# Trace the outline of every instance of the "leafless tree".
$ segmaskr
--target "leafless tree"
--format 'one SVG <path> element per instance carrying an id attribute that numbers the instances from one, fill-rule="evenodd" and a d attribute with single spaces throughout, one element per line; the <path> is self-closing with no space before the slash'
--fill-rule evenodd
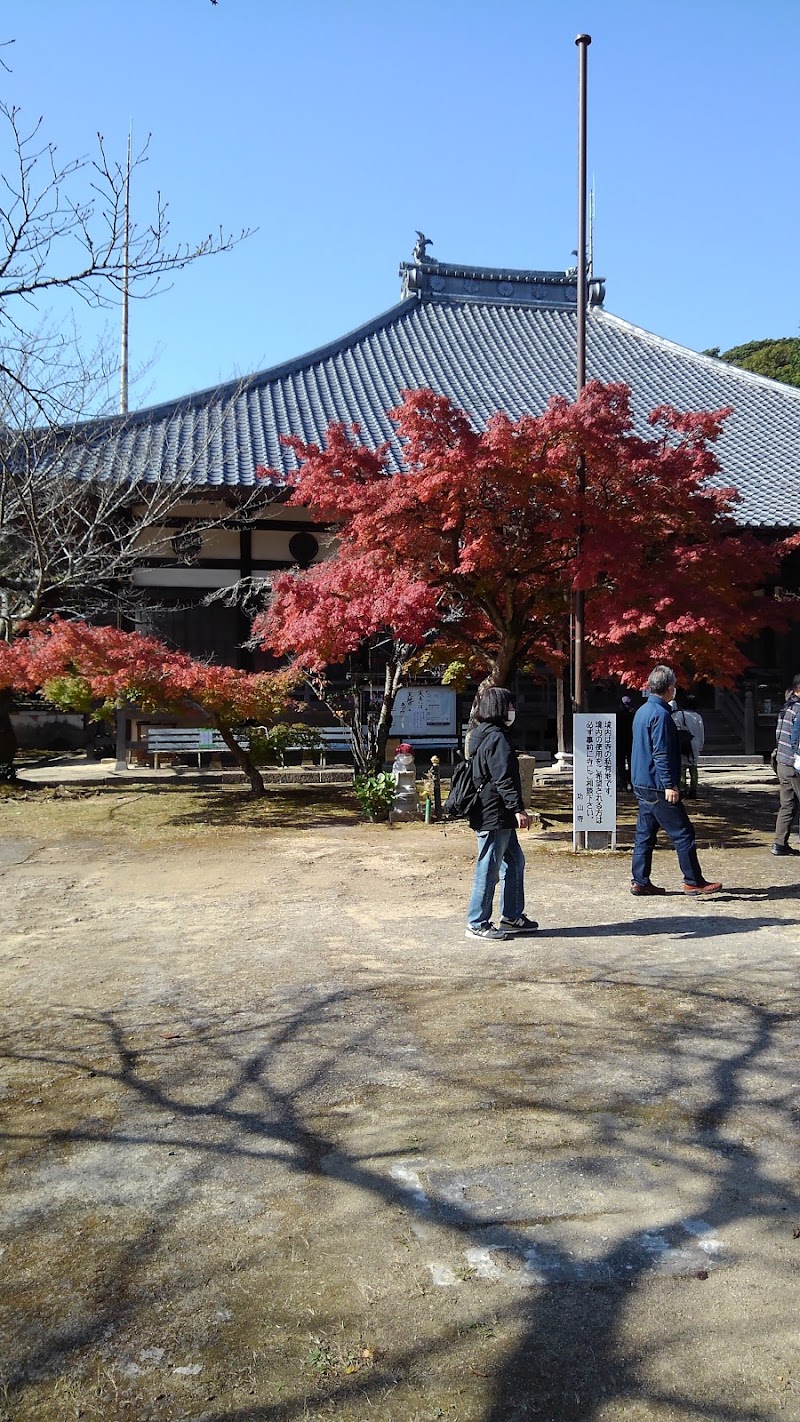
<path id="1" fill-rule="evenodd" d="M 111 159 L 99 134 L 97 157 L 62 161 L 55 145 L 42 136 L 42 119 L 26 126 L 19 108 L 0 101 L 0 153 L 6 153 L 0 178 L 0 372 L 10 383 L 21 383 L 27 401 L 36 407 L 42 420 L 62 419 L 71 385 L 83 396 L 86 388 L 75 378 L 83 364 L 71 331 L 61 318 L 42 326 L 43 313 L 65 294 L 97 309 L 118 306 L 124 286 L 135 297 L 152 297 L 167 276 L 206 256 L 226 251 L 250 234 L 246 229 L 234 235 L 220 229 L 193 243 L 177 243 L 171 240 L 167 205 L 159 193 L 148 222 L 128 221 L 126 198 L 127 164 Z M 132 172 L 146 162 L 150 139 L 131 161 Z M 54 357 L 59 376 L 55 391 L 52 380 Z"/>
<path id="2" fill-rule="evenodd" d="M 142 225 L 130 220 L 126 199 L 128 164 L 112 161 L 99 134 L 97 157 L 62 160 L 55 145 L 42 136 L 42 119 L 26 125 L 18 107 L 0 101 L 0 638 L 12 640 L 20 624 L 50 614 L 93 616 L 126 606 L 138 597 L 132 573 L 145 545 L 148 557 L 175 557 L 175 510 L 200 497 L 202 448 L 182 460 L 179 476 L 163 481 L 160 469 L 144 469 L 133 483 L 128 470 L 111 471 L 91 456 L 100 443 L 124 434 L 125 416 L 108 422 L 109 390 L 117 365 L 103 336 L 87 342 L 78 315 L 82 304 L 100 309 L 118 306 L 124 288 L 134 297 L 150 298 L 170 275 L 202 257 L 227 251 L 249 234 L 212 233 L 195 243 L 174 243 L 170 236 L 166 204 L 158 194 L 154 211 Z M 239 520 L 272 496 L 266 486 L 229 507 L 199 503 L 192 533 Z M 0 764 L 13 757 L 8 694 L 0 695 Z M 229 390 L 208 413 L 206 447 L 238 392 Z M 149 141 L 130 164 L 133 171 L 146 161 Z"/>

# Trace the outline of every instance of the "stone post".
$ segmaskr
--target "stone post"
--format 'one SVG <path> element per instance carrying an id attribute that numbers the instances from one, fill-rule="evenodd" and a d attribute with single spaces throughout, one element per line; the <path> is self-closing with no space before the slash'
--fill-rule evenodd
<path id="1" fill-rule="evenodd" d="M 744 743 L 745 754 L 752 755 L 756 753 L 756 729 L 755 706 L 753 691 L 748 688 L 745 693 L 744 722 Z"/>

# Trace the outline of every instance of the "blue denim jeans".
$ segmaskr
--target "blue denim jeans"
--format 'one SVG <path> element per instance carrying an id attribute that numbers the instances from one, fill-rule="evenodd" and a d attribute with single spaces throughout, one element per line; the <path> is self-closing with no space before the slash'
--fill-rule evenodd
<path id="1" fill-rule="evenodd" d="M 510 919 L 520 918 L 524 910 L 524 876 L 525 860 L 515 829 L 500 829 L 477 833 L 478 851 L 471 897 L 466 921 L 471 928 L 491 923 L 494 894 L 499 879 L 501 883 L 500 916 Z"/>
<path id="2" fill-rule="evenodd" d="M 649 884 L 653 852 L 659 828 L 663 828 L 671 840 L 676 851 L 684 881 L 689 884 L 703 884 L 704 880 L 696 849 L 694 829 L 682 801 L 673 805 L 665 800 L 665 792 L 654 789 L 634 786 L 634 792 L 639 803 L 632 863 L 632 880 L 640 885 Z"/>

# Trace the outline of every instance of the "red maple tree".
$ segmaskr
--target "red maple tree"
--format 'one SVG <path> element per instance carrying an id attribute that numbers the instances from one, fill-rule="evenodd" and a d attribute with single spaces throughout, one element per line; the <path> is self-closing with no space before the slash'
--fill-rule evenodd
<path id="1" fill-rule="evenodd" d="M 291 657 L 291 666 L 306 679 L 334 716 L 349 729 L 356 768 L 365 775 L 382 769 L 395 698 L 426 629 L 436 625 L 436 597 L 423 581 L 398 566 L 388 573 L 380 550 L 364 551 L 349 548 L 347 557 L 339 553 L 301 574 L 284 574 L 274 579 L 269 609 L 255 620 L 252 632 L 277 654 Z M 350 674 L 345 686 L 328 676 L 329 667 L 346 664 L 354 653 L 373 650 L 383 679 L 383 691 L 375 704 L 368 693 L 366 704 L 362 701 L 362 681 L 372 684 L 372 676 Z"/>
<path id="2" fill-rule="evenodd" d="M 171 650 L 158 639 L 114 628 L 56 619 L 27 626 L 13 643 L 0 643 L 0 689 L 38 692 L 53 705 L 106 716 L 117 706 L 132 702 L 145 712 L 168 711 L 191 714 L 202 724 L 215 728 L 245 774 L 254 795 L 265 794 L 264 781 L 246 749 L 238 743 L 233 730 L 245 721 L 271 721 L 282 711 L 295 678 L 290 672 L 249 674 L 233 668 L 197 661 L 183 652 Z"/>
<path id="3" fill-rule="evenodd" d="M 627 385 L 591 382 L 575 403 L 555 395 L 541 416 L 492 416 L 481 433 L 444 397 L 427 390 L 405 391 L 402 406 L 390 412 L 402 444 L 403 470 L 392 474 L 388 444 L 374 451 L 360 443 L 358 426 L 330 425 L 324 448 L 287 437 L 299 461 L 291 501 L 308 507 L 337 530 L 330 562 L 274 581 L 272 605 L 255 622 L 254 633 L 276 651 L 292 652 L 305 668 L 340 660 L 364 638 L 386 632 L 412 651 L 436 636 L 436 661 L 453 661 L 487 684 L 506 684 L 518 668 L 562 668 L 568 653 L 572 596 L 581 587 L 586 593 L 587 659 L 595 675 L 641 682 L 654 662 L 669 661 L 686 681 L 707 677 L 729 686 L 747 665 L 742 645 L 771 615 L 760 590 L 772 580 L 790 543 L 768 545 L 734 523 L 736 491 L 722 486 L 714 448 L 728 411 L 682 413 L 663 405 L 651 412 L 649 436 L 635 432 Z M 585 490 L 580 489 L 578 456 L 585 457 Z"/>

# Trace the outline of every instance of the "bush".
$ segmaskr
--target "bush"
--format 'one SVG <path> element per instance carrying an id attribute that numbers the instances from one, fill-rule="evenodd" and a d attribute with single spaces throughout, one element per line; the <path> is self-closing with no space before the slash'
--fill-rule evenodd
<path id="1" fill-rule="evenodd" d="M 316 729 L 299 723 L 289 725 L 279 724 L 272 727 L 255 727 L 250 730 L 250 756 L 255 765 L 271 765 L 286 766 L 286 753 L 291 748 L 314 751 L 322 748 L 323 743 Z"/>
<path id="2" fill-rule="evenodd" d="M 354 790 L 362 810 L 371 820 L 387 820 L 394 802 L 395 784 L 392 774 L 388 772 L 381 772 L 373 775 L 357 777 L 354 783 Z"/>

